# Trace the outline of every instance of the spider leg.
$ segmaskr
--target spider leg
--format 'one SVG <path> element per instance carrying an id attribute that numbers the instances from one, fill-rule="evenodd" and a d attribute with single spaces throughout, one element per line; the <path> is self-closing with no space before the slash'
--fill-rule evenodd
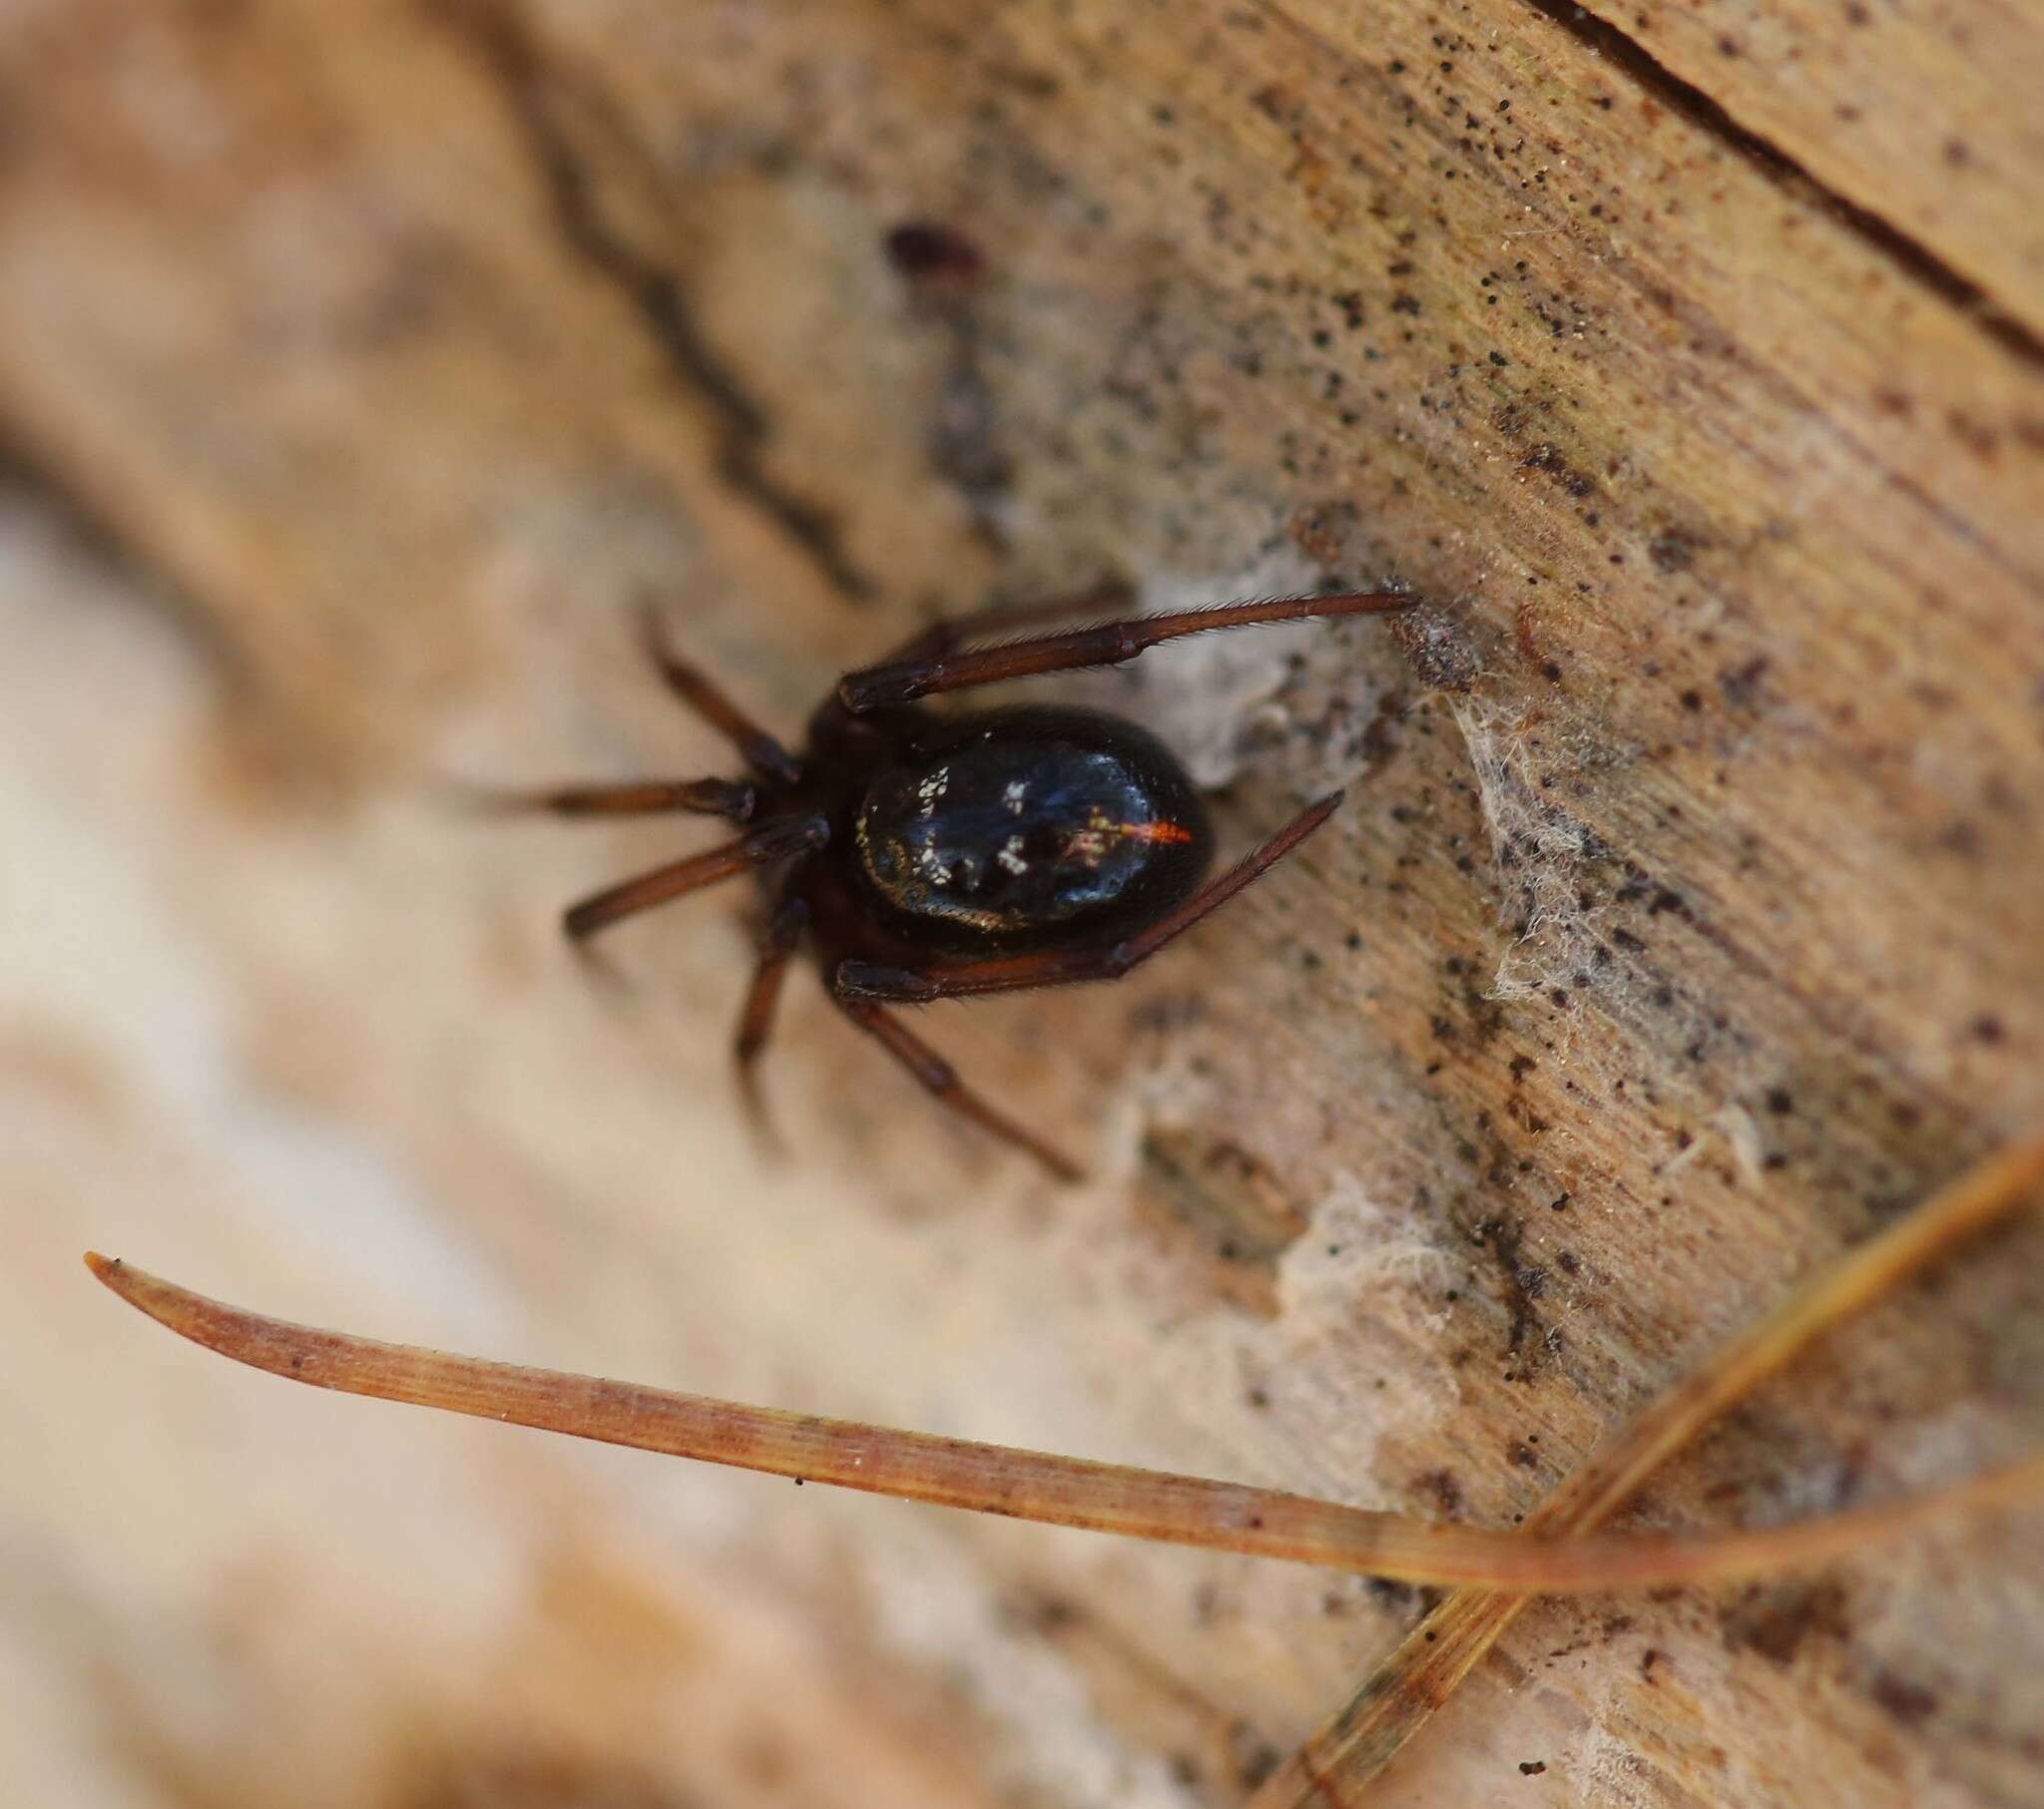
<path id="1" fill-rule="evenodd" d="M 569 908 L 562 919 L 566 935 L 578 942 L 629 916 L 753 867 L 766 864 L 822 846 L 828 835 L 827 820 L 820 815 L 806 815 L 772 822 L 718 848 L 666 865 L 588 897 Z"/>
<path id="2" fill-rule="evenodd" d="M 798 761 L 781 743 L 735 704 L 709 677 L 675 653 L 665 639 L 657 611 L 649 601 L 641 608 L 641 631 L 647 653 L 671 690 L 694 711 L 732 742 L 751 766 L 763 776 L 787 786 L 797 782 L 802 772 Z"/>
<path id="3" fill-rule="evenodd" d="M 895 1017 L 869 1001 L 848 997 L 833 988 L 833 999 L 849 1020 L 870 1035 L 936 1099 L 987 1131 L 1028 1153 L 1060 1181 L 1076 1182 L 1084 1178 L 1083 1170 L 1069 1158 L 1001 1113 L 959 1080 L 953 1066 Z"/>
<path id="4" fill-rule="evenodd" d="M 1413 599 L 1404 592 L 1383 590 L 1320 596 L 1257 600 L 1114 622 L 966 652 L 909 652 L 890 661 L 848 674 L 839 681 L 838 696 L 853 713 L 1011 678 L 1125 663 L 1156 645 L 1188 635 L 1263 624 L 1395 611 L 1409 607 Z"/>
<path id="5" fill-rule="evenodd" d="M 604 784 L 576 784 L 525 790 L 464 787 L 459 794 L 464 802 L 477 809 L 508 813 L 533 812 L 579 818 L 675 813 L 715 815 L 742 822 L 750 818 L 758 800 L 753 785 L 715 778 L 692 780 L 649 780 Z"/>
<path id="6" fill-rule="evenodd" d="M 1227 902 L 1287 855 L 1324 822 L 1343 799 L 1338 790 L 1310 805 L 1274 837 L 1156 923 L 1103 949 L 1056 950 L 920 970 L 890 968 L 855 960 L 841 961 L 833 978 L 833 989 L 844 999 L 924 1003 L 942 999 L 1119 978 Z"/>
<path id="7" fill-rule="evenodd" d="M 778 903 L 762 938 L 758 962 L 735 1037 L 734 1059 L 742 1094 L 754 1125 L 764 1131 L 768 1129 L 765 1102 L 759 1087 L 758 1062 L 768 1041 L 786 972 L 809 920 L 808 904 L 799 896 L 787 896 Z"/>
<path id="8" fill-rule="evenodd" d="M 1131 594 L 1125 583 L 1105 580 L 1086 591 L 1045 602 L 994 605 L 962 616 L 942 619 L 916 631 L 887 655 L 881 665 L 860 672 L 892 671 L 901 666 L 917 666 L 949 654 L 968 641 L 1076 616 L 1102 616 L 1127 605 Z M 854 672 L 827 695 L 812 717 L 811 736 L 828 731 L 855 716 L 861 706 L 849 703 L 843 685 L 861 675 Z"/>
<path id="9" fill-rule="evenodd" d="M 925 660 L 952 651 L 969 640 L 1080 616 L 1105 614 L 1130 602 L 1131 589 L 1121 581 L 1107 580 L 1079 593 L 1045 601 L 1019 604 L 998 604 L 959 616 L 940 620 L 917 631 L 885 656 L 882 666 L 890 668 L 898 664 Z"/>

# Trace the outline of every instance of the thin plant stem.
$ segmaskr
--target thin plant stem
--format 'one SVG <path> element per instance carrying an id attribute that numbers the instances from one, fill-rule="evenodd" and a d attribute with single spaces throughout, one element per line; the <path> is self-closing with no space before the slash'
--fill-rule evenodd
<path id="1" fill-rule="evenodd" d="M 2012 1145 L 1982 1161 L 1885 1230 L 1875 1234 L 1668 1390 L 1574 1472 L 1526 1519 L 1522 1538 L 1572 1540 L 1591 1533 L 1619 1509 L 1652 1472 L 1824 1331 L 1885 1296 L 1900 1282 L 2035 1197 L 2044 1178 L 2044 1136 Z M 1526 1598 L 1465 1585 L 1436 1606 L 1253 1799 L 1250 1809 L 1363 1809 L 1373 1780 L 1446 1699 L 1518 1614 Z"/>
<path id="2" fill-rule="evenodd" d="M 85 1259 L 98 1279 L 167 1328 L 235 1360 L 307 1384 L 915 1501 L 1097 1531 L 1313 1564 L 1407 1581 L 1537 1592 L 1577 1591 L 1758 1574 L 1824 1560 L 1910 1527 L 2044 1493 L 2044 1454 L 1929 1496 L 1817 1521 L 1726 1534 L 1655 1533 L 1603 1540 L 1542 1540 L 1515 1533 L 1440 1525 L 1274 1491 L 751 1406 L 392 1344 L 276 1320 L 207 1298 L 95 1252 Z"/>

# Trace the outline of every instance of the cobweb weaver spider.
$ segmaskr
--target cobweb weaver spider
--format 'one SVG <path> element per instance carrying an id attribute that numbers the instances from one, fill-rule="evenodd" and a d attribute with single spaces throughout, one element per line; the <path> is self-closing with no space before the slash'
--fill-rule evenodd
<path id="1" fill-rule="evenodd" d="M 566 910 L 563 929 L 577 945 L 626 918 L 750 869 L 767 891 L 767 921 L 734 1043 L 742 1090 L 758 1113 L 756 1066 L 766 1045 L 786 971 L 802 946 L 815 953 L 833 1003 L 943 1104 L 1028 1153 L 1062 1181 L 1080 1178 L 1080 1166 L 960 1081 L 953 1067 L 887 1007 L 1120 977 L 1227 902 L 1301 844 L 1342 802 L 1340 790 L 1320 797 L 1238 864 L 1204 884 L 1215 836 L 1193 781 L 1175 755 L 1140 725 L 1098 710 L 1029 705 L 938 716 L 917 700 L 1019 678 L 1118 665 L 1183 636 L 1270 624 L 1393 612 L 1413 602 L 1398 590 L 1264 599 L 1106 622 L 968 649 L 968 641 L 1101 610 L 1112 595 L 1097 591 L 1047 604 L 997 609 L 919 630 L 881 663 L 846 674 L 811 714 L 801 751 L 790 751 L 667 645 L 650 608 L 641 618 L 648 651 L 671 691 L 731 742 L 751 770 L 748 780 L 709 778 L 569 786 L 497 797 L 498 804 L 578 817 L 681 812 L 717 815 L 749 826 L 736 839 L 595 893 Z"/>

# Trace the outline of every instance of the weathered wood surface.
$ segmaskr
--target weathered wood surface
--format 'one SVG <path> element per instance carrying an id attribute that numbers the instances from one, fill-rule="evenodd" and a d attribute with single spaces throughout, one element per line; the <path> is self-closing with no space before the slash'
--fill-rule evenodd
<path id="1" fill-rule="evenodd" d="M 1722 109 L 1718 130 L 1743 135 L 1746 147 L 1787 176 L 1805 174 L 1833 204 L 1855 210 L 1855 224 L 1931 285 L 1963 293 L 1990 318 L 1999 313 L 2033 334 L 2044 321 L 2044 219 L 2036 205 L 2036 176 L 2044 157 L 2044 128 L 2033 100 L 2044 82 L 2044 35 L 2031 8 L 1973 4 L 1919 8 L 1844 0 L 1842 5 L 1649 4 L 1608 16 L 1623 32 L 1608 35 L 1553 6 L 1594 45 L 1633 67 L 1642 56 Z"/>
<path id="2" fill-rule="evenodd" d="M 1627 1408 L 1831 1252 L 2044 1109 L 2044 501 L 2033 11 L 1699 7 L 1593 20 L 1520 8 L 322 5 L 14 0 L 0 12 L 0 437 L 3 441 L 6 1265 L 0 1479 L 0 1757 L 39 1802 L 1234 1804 L 1411 1622 L 1415 1598 L 1343 1579 L 943 1517 L 310 1397 L 214 1366 L 114 1310 L 75 1264 L 88 1242 L 273 1311 L 489 1353 L 1493 1521 L 1524 1510 Z M 777 724 L 923 613 L 1112 575 L 1153 602 L 1395 574 L 1436 604 L 1418 636 L 1364 625 L 1181 649 L 1100 685 L 1195 753 L 1243 841 L 1333 780 L 1352 802 L 1292 866 L 1126 986 L 932 1015 L 945 1050 L 1094 1162 L 1094 1185 L 1062 1192 L 937 1118 L 798 985 L 771 1074 L 791 1153 L 765 1160 L 740 1131 L 722 1055 L 747 953 L 740 899 L 704 900 L 619 936 L 630 996 L 593 989 L 552 937 L 559 903 L 674 848 L 677 834 L 450 821 L 437 782 L 707 766 L 718 752 L 639 669 L 627 617 L 651 586 L 696 654 Z M 1779 1586 L 1539 1607 L 1369 1800 L 1395 1804 L 2044 1804 L 2044 1569 L 2031 1516 Z M 2025 1227 L 1854 1329 L 1671 1473 L 1646 1512 L 1684 1522 L 1807 1513 L 1951 1476 L 2044 1437 L 2044 1235 Z M 904 219 L 954 222 L 988 257 L 968 293 L 914 294 L 879 253 Z"/>

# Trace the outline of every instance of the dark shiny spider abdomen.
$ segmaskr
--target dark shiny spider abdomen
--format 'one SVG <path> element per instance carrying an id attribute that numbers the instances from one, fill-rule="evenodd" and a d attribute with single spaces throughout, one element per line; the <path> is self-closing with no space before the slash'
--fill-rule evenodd
<path id="1" fill-rule="evenodd" d="M 947 719 L 933 718 L 864 783 L 849 817 L 856 880 L 880 920 L 896 934 L 950 954 L 1015 953 L 1080 944 L 1153 919 L 1192 896 L 1211 863 L 1213 842 L 1206 810 L 1182 764 L 1154 735 L 1126 720 L 1079 709 L 1018 708 Z"/>

